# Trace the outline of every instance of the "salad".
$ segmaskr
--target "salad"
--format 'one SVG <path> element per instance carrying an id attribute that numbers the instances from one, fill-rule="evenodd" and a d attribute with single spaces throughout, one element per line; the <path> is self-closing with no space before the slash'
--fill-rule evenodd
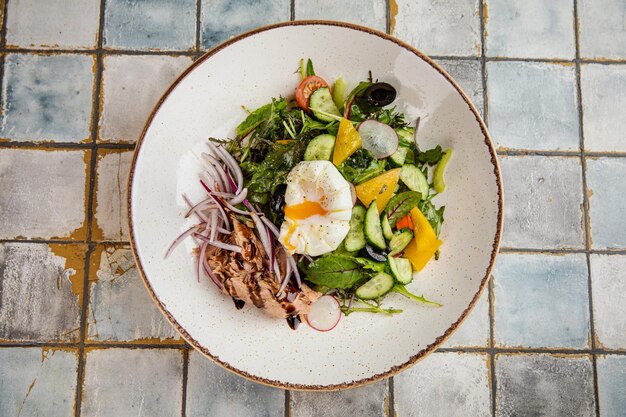
<path id="1" fill-rule="evenodd" d="M 248 302 L 272 316 L 285 318 L 294 330 L 303 319 L 316 330 L 327 331 L 335 327 L 342 316 L 357 312 L 396 314 L 402 312 L 385 303 L 385 295 L 394 292 L 431 307 L 441 306 L 437 302 L 409 292 L 406 287 L 431 259 L 438 259 L 445 206 L 437 207 L 432 199 L 446 188 L 444 173 L 452 154 L 452 149 L 420 149 L 418 137 L 419 118 L 411 123 L 393 106 L 397 92 L 392 85 L 369 78 L 348 92 L 346 81 L 340 76 L 332 86 L 315 73 L 312 62 L 301 60 L 299 72 L 301 79 L 293 98 L 277 98 L 253 111 L 237 126 L 233 139 L 208 138 L 206 152 L 201 155 L 205 170 L 199 179 L 207 198 L 194 202 L 182 195 L 189 207 L 186 217 L 195 216 L 198 222 L 179 236 L 167 250 L 167 257 L 183 239 L 192 238 L 196 244 L 198 279 L 207 277 L 241 309 Z"/>

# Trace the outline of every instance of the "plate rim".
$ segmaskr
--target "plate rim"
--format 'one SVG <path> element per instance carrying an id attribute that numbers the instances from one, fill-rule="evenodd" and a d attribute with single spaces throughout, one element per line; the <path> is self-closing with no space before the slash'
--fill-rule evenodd
<path id="1" fill-rule="evenodd" d="M 296 20 L 276 23 L 259 27 L 233 37 L 207 51 L 182 72 L 170 85 L 155 104 L 146 121 L 134 150 L 129 174 L 127 192 L 127 220 L 131 249 L 139 274 L 151 297 L 162 313 L 183 339 L 206 357 L 226 369 L 251 381 L 277 388 L 300 391 L 334 391 L 354 388 L 371 384 L 393 376 L 410 367 L 430 354 L 450 337 L 469 315 L 487 286 L 498 252 L 503 230 L 503 210 L 504 202 L 501 170 L 493 141 L 482 118 L 474 105 L 454 79 L 438 64 L 428 56 L 409 44 L 381 31 L 353 23 L 330 20 Z M 157 296 L 147 278 L 136 246 L 132 212 L 132 195 L 134 176 L 138 156 L 146 134 L 157 112 L 170 93 L 196 68 L 221 50 L 239 41 L 266 31 L 291 26 L 335 26 L 367 33 L 392 42 L 412 53 L 424 61 L 441 74 L 455 89 L 461 96 L 477 120 L 490 154 L 493 171 L 496 177 L 498 200 L 497 227 L 492 246 L 490 262 L 476 292 L 467 307 L 456 321 L 440 336 L 435 341 L 419 351 L 402 364 L 394 366 L 384 372 L 365 378 L 337 384 L 319 385 L 289 383 L 260 377 L 239 369 L 211 353 L 191 336 L 175 319 Z"/>

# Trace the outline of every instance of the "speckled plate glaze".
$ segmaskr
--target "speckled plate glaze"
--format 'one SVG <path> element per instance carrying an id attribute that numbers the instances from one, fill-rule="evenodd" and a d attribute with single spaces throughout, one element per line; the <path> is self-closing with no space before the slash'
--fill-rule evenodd
<path id="1" fill-rule="evenodd" d="M 391 376 L 429 354 L 457 328 L 476 303 L 489 278 L 498 248 L 502 225 L 502 186 L 495 151 L 485 126 L 471 102 L 446 72 L 423 54 L 392 37 L 373 30 L 339 22 L 299 21 L 264 27 L 234 38 L 210 51 L 181 75 L 159 102 L 147 122 L 137 148 L 130 177 L 129 216 L 132 243 L 138 266 L 152 297 L 170 321 L 190 344 L 224 367 L 258 382 L 289 389 L 328 390 L 356 387 Z M 197 194 L 199 165 L 195 156 L 207 137 L 233 137 L 235 127 L 246 115 L 241 105 L 252 109 L 267 102 L 271 97 L 292 95 L 300 79 L 295 71 L 301 57 L 312 57 L 317 73 L 331 81 L 341 75 L 354 84 L 367 77 L 368 69 L 377 78 L 390 83 L 398 89 L 398 105 L 411 120 L 421 115 L 419 138 L 423 149 L 438 145 L 455 148 L 447 173 L 447 190 L 436 201 L 447 206 L 440 260 L 432 263 L 411 282 L 408 289 L 443 303 L 442 308 L 431 308 L 411 302 L 394 293 L 384 299 L 385 306 L 404 309 L 404 313 L 391 317 L 359 313 L 343 318 L 335 330 L 323 334 L 303 325 L 295 332 L 282 320 L 270 319 L 253 307 L 236 310 L 231 299 L 220 294 L 209 280 L 197 281 L 191 246 L 179 247 L 171 257 L 163 259 L 168 245 L 184 229 L 182 193 Z"/>

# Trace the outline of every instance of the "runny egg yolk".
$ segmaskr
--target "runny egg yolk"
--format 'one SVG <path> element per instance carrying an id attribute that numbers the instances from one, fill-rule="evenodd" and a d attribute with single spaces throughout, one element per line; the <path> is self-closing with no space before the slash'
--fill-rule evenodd
<path id="1" fill-rule="evenodd" d="M 305 200 L 304 202 L 298 204 L 287 206 L 284 209 L 285 216 L 295 222 L 291 224 L 287 233 L 286 245 L 289 250 L 295 250 L 295 247 L 288 243 L 296 229 L 298 225 L 295 221 L 304 219 L 317 215 L 325 216 L 329 212 L 318 202 Z"/>
<path id="2" fill-rule="evenodd" d="M 317 215 L 325 215 L 329 212 L 318 202 L 305 200 L 304 202 L 297 204 L 285 207 L 284 210 L 285 216 L 293 220 L 300 220 Z"/>

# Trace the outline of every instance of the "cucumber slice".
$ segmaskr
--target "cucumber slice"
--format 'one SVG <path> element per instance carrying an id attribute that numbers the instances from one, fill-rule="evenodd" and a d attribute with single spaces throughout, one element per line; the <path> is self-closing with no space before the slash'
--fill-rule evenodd
<path id="1" fill-rule="evenodd" d="M 344 104 L 344 100 L 346 93 L 347 88 L 347 84 L 344 78 L 341 75 L 335 82 L 332 89 L 332 94 L 333 100 L 337 108 L 341 111 Z"/>
<path id="2" fill-rule="evenodd" d="M 373 200 L 366 212 L 364 223 L 364 232 L 366 240 L 373 246 L 382 250 L 386 249 L 386 244 L 382 229 L 376 201 L 377 200 Z"/>
<path id="3" fill-rule="evenodd" d="M 376 299 L 388 293 L 394 287 L 394 278 L 390 275 L 384 272 L 380 272 L 356 290 L 356 296 L 361 299 L 368 300 Z"/>
<path id="4" fill-rule="evenodd" d="M 391 250 L 389 254 L 391 255 L 395 255 L 401 252 L 406 248 L 413 238 L 413 232 L 409 230 L 406 230 L 394 235 L 389 244 Z"/>
<path id="5" fill-rule="evenodd" d="M 388 240 L 390 240 L 394 237 L 393 232 L 388 219 L 386 215 L 384 214 L 383 214 L 381 223 L 383 235 Z"/>
<path id="6" fill-rule="evenodd" d="M 388 259 L 388 264 L 392 274 L 396 280 L 398 282 L 402 284 L 408 284 L 412 281 L 413 277 L 413 273 L 411 264 L 409 260 L 405 258 L 395 258 L 389 254 Z"/>
<path id="7" fill-rule="evenodd" d="M 312 139 L 309 143 L 305 151 L 304 156 L 304 161 L 319 160 L 330 160 L 332 156 L 335 142 L 335 136 L 328 134 L 321 134 Z"/>
<path id="8" fill-rule="evenodd" d="M 416 191 L 421 193 L 424 199 L 429 193 L 429 186 L 426 178 L 419 168 L 414 165 L 407 164 L 401 167 L 400 178 L 405 185 L 412 191 Z"/>
<path id="9" fill-rule="evenodd" d="M 403 146 L 399 146 L 395 153 L 394 153 L 389 157 L 392 163 L 396 166 L 400 167 L 404 164 L 409 149 L 408 148 Z"/>
<path id="10" fill-rule="evenodd" d="M 440 161 L 437 165 L 434 171 L 433 188 L 439 193 L 445 191 L 446 186 L 444 176 L 445 170 L 448 163 L 452 155 L 452 149 L 447 149 L 444 154 Z"/>
<path id="11" fill-rule="evenodd" d="M 322 121 L 330 122 L 341 119 L 341 114 L 335 104 L 328 88 L 326 87 L 321 87 L 314 91 L 310 96 L 309 107 L 316 118 Z"/>
<path id="12" fill-rule="evenodd" d="M 357 251 L 365 247 L 366 243 L 363 227 L 366 210 L 363 206 L 357 205 L 352 208 L 352 215 L 350 221 L 350 229 L 344 241 L 344 246 L 347 251 L 352 252 Z"/>

